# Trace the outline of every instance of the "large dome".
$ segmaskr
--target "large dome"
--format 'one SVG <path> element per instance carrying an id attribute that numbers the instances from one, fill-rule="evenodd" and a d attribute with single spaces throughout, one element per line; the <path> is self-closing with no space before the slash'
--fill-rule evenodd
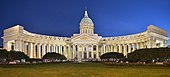
<path id="1" fill-rule="evenodd" d="M 90 18 L 89 19 L 88 14 L 86 10 L 85 12 L 84 19 L 83 17 L 80 23 L 80 25 L 87 26 L 93 26 L 94 24 Z"/>

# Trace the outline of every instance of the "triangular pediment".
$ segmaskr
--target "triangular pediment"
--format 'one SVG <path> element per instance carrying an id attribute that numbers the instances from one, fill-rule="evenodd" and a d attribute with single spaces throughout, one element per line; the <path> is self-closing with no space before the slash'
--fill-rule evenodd
<path id="1" fill-rule="evenodd" d="M 99 38 L 95 36 L 89 35 L 79 35 L 74 37 L 73 36 L 72 41 L 77 41 L 75 40 L 80 41 L 78 40 L 84 41 L 88 41 L 86 40 L 90 41 L 88 40 L 92 41 L 96 41 L 100 39 Z"/>
<path id="2" fill-rule="evenodd" d="M 77 40 L 95 40 L 95 39 L 87 36 L 84 36 L 77 38 Z"/>

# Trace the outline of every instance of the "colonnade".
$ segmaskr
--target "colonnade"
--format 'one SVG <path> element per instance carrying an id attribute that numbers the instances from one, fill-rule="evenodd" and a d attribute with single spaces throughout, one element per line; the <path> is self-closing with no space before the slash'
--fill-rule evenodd
<path id="1" fill-rule="evenodd" d="M 68 45 L 63 45 L 49 44 L 43 44 L 39 43 L 29 42 L 19 40 L 15 40 L 15 43 L 14 50 L 19 51 L 21 51 L 28 55 L 30 58 L 42 58 L 46 53 L 50 52 L 54 52 L 67 56 L 65 57 L 69 57 L 68 53 L 67 55 L 68 51 Z"/>
<path id="2" fill-rule="evenodd" d="M 129 53 L 133 52 L 133 51 L 138 49 L 149 48 L 149 46 L 147 46 L 148 42 L 138 42 L 140 43 L 135 43 L 121 44 L 112 44 L 106 45 L 108 44 L 103 45 L 101 49 L 102 53 L 101 51 L 102 54 L 109 52 L 114 52 L 123 53 L 125 56 Z"/>
<path id="3" fill-rule="evenodd" d="M 9 42 L 4 42 L 5 47 L 10 50 L 21 51 L 23 52 L 31 58 L 42 58 L 46 53 L 51 52 L 55 52 L 60 54 L 65 55 L 68 60 L 75 59 L 81 59 L 79 60 L 86 59 L 95 58 L 99 59 L 99 56 L 105 53 L 110 52 L 114 52 L 123 53 L 125 57 L 127 54 L 132 52 L 138 49 L 149 48 L 153 48 L 157 47 L 156 42 L 156 40 L 152 39 L 151 39 L 144 41 L 137 42 L 131 43 L 112 43 L 108 41 L 107 41 L 103 44 L 89 44 L 91 43 L 85 44 L 81 44 L 83 43 L 77 44 L 67 44 L 63 45 L 43 43 L 28 42 L 23 40 L 17 39 L 19 40 L 7 41 Z M 166 41 L 162 42 L 163 45 L 162 46 L 168 42 Z M 13 45 L 15 46 L 11 47 L 9 46 Z M 10 44 L 12 45 L 8 45 L 9 44 Z M 10 49 L 13 48 L 15 49 Z"/>

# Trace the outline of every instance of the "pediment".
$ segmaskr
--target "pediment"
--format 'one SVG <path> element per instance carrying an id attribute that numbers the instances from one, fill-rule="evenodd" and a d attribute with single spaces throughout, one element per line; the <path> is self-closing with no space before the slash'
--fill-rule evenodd
<path id="1" fill-rule="evenodd" d="M 82 40 L 86 41 L 88 40 L 89 41 L 95 41 L 99 40 L 98 37 L 94 36 L 86 35 L 80 35 L 75 37 L 74 38 L 73 36 L 72 41 L 77 41 L 75 40 L 80 41 L 78 40 L 84 41 Z"/>
<path id="2" fill-rule="evenodd" d="M 94 40 L 96 39 L 86 36 L 81 36 L 83 37 L 80 37 L 76 40 Z"/>

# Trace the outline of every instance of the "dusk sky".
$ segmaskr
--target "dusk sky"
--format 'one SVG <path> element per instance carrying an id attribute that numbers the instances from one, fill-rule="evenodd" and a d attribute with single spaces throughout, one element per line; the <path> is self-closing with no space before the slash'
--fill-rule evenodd
<path id="1" fill-rule="evenodd" d="M 168 31 L 168 36 L 170 36 L 170 0 L 0 0 L 0 37 L 4 36 L 3 35 L 3 30 L 9 28 L 18 24 L 22 25 L 27 31 L 40 34 L 57 36 L 61 36 L 70 37 L 74 34 L 78 34 L 79 32 L 79 24 L 81 20 L 84 15 L 85 6 L 87 6 L 89 16 L 93 21 L 95 28 L 95 33 L 99 34 L 99 35 L 104 37 L 115 36 L 119 36 L 138 33 L 147 30 L 147 26 L 151 24 L 152 24 L 163 29 Z M 0 44 L 2 47 L 2 43 L 3 41 L 1 38 L 0 40 Z"/>

